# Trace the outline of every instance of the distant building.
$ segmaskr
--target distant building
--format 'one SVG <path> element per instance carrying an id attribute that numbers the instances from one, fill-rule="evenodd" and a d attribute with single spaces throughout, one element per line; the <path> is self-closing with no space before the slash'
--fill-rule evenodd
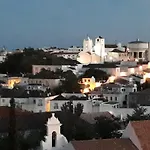
<path id="1" fill-rule="evenodd" d="M 141 42 L 138 38 L 136 41 L 129 42 L 127 46 L 129 49 L 129 57 L 134 60 L 139 61 L 139 60 L 146 61 L 144 60 L 149 61 L 150 61 L 150 43 L 142 41 Z"/>

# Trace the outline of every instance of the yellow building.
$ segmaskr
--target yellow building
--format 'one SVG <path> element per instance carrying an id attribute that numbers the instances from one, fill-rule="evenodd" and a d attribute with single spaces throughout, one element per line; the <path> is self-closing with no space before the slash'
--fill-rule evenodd
<path id="1" fill-rule="evenodd" d="M 9 88 L 13 88 L 15 84 L 17 84 L 21 82 L 21 78 L 17 77 L 12 77 L 8 79 L 7 83 Z"/>
<path id="2" fill-rule="evenodd" d="M 101 85 L 100 82 L 96 82 L 94 77 L 90 77 L 92 78 L 82 78 L 79 83 L 81 85 L 82 85 L 81 93 L 82 92 L 83 93 L 87 93 L 94 90 L 95 88 L 100 86 Z"/>

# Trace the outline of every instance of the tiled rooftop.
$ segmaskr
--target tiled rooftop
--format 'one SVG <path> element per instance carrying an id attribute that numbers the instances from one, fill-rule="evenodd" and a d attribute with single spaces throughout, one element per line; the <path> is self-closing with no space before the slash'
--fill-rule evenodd
<path id="1" fill-rule="evenodd" d="M 129 139 L 101 139 L 97 140 L 91 140 L 87 141 L 89 140 L 83 141 L 73 141 L 71 142 L 75 150 L 138 150 Z"/>
<path id="2" fill-rule="evenodd" d="M 150 133 L 149 135 L 150 129 L 150 120 L 146 120 L 144 121 L 135 121 L 131 122 L 131 124 L 134 129 L 135 133 L 137 136 L 140 142 L 141 146 L 143 150 L 150 150 Z"/>
<path id="3" fill-rule="evenodd" d="M 0 118 L 5 118 L 9 117 L 9 113 L 10 107 L 4 106 L 0 106 Z M 28 115 L 33 114 L 31 112 L 20 110 L 22 109 L 16 108 L 15 111 L 15 115 L 18 116 Z"/>

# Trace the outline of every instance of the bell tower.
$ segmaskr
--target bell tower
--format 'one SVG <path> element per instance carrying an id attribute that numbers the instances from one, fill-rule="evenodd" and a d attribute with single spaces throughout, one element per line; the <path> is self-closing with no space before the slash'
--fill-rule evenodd
<path id="1" fill-rule="evenodd" d="M 88 38 L 90 37 L 88 35 L 86 39 L 84 39 L 83 44 L 83 51 L 86 52 L 91 52 L 92 51 L 93 43 L 92 39 Z"/>
<path id="2" fill-rule="evenodd" d="M 105 39 L 102 37 L 100 36 L 96 38 L 95 41 L 95 47 L 94 45 L 95 53 L 96 55 L 100 56 L 101 62 L 102 64 L 104 62 L 105 56 Z"/>
<path id="3" fill-rule="evenodd" d="M 60 121 L 55 117 L 54 113 L 52 113 L 52 117 L 48 119 L 46 126 L 47 124 L 47 136 L 45 136 L 45 141 L 42 141 L 41 144 L 41 149 L 44 150 L 53 150 L 60 149 L 68 143 L 67 139 L 60 133 L 60 129 L 61 125 Z"/>

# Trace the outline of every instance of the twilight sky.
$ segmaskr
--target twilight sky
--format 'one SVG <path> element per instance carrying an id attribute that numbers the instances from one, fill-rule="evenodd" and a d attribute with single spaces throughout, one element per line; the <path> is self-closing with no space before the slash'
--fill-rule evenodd
<path id="1" fill-rule="evenodd" d="M 82 45 L 82 40 L 86 37 L 87 33 L 92 39 L 98 36 L 103 36 L 106 40 L 107 43 L 114 43 L 115 41 L 125 43 L 129 41 L 134 40 L 138 38 L 141 40 L 150 41 L 150 0 L 0 0 L 0 48 L 4 45 L 9 49 L 22 48 L 28 46 L 35 47 L 54 46 L 63 47 L 67 47 L 73 45 Z"/>

